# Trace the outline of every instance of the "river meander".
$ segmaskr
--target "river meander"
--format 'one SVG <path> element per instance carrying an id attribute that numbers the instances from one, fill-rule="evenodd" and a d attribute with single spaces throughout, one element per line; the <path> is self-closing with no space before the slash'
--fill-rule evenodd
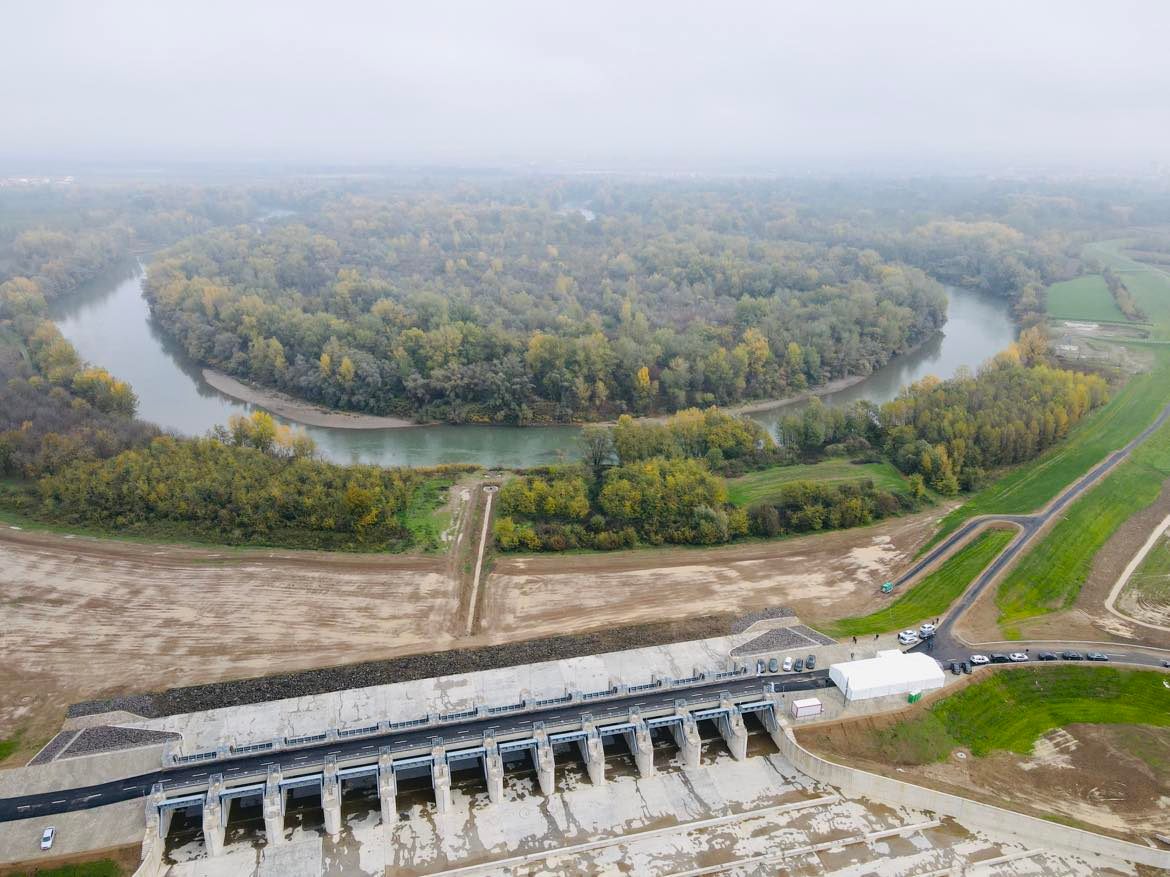
<path id="1" fill-rule="evenodd" d="M 139 398 L 139 416 L 187 436 L 203 434 L 217 424 L 225 423 L 231 414 L 250 411 L 254 407 L 226 396 L 205 382 L 201 368 L 155 326 L 141 291 L 141 269 L 128 267 L 100 278 L 56 306 L 53 316 L 61 330 L 83 357 L 131 383 Z M 325 458 L 339 462 L 367 462 L 390 466 L 426 466 L 465 461 L 489 467 L 527 467 L 576 457 L 576 426 L 499 426 L 431 425 L 405 428 L 361 429 L 304 426 Z M 859 383 L 823 398 L 827 405 L 842 404 L 865 397 L 881 403 L 895 396 L 901 387 L 930 373 L 946 379 L 962 366 L 975 367 L 1014 340 L 1016 332 L 1005 302 L 963 289 L 948 289 L 949 309 L 945 331 L 911 353 L 898 358 Z M 770 428 L 792 407 L 776 407 L 750 415 Z"/>

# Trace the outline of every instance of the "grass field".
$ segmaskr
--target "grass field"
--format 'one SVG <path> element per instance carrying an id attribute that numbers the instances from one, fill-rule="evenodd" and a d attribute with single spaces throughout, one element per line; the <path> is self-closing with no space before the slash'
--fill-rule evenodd
<path id="1" fill-rule="evenodd" d="M 1170 477 L 1170 423 L 1167 423 L 1106 478 L 1071 505 L 1056 525 L 1015 565 L 999 587 L 996 598 L 1000 623 L 1008 636 L 1013 638 L 1019 635 L 1013 624 L 1024 619 L 1064 608 L 1074 601 L 1087 577 L 1095 554 L 1127 519 L 1156 500 L 1166 479 Z"/>
<path id="2" fill-rule="evenodd" d="M 776 497 L 783 486 L 794 481 L 841 482 L 871 479 L 877 488 L 901 493 L 907 489 L 906 478 L 891 464 L 886 462 L 855 464 L 845 460 L 828 460 L 813 464 L 775 467 L 727 480 L 729 501 L 738 506 L 747 506 Z"/>
<path id="3" fill-rule="evenodd" d="M 1121 447 L 1147 427 L 1170 399 L 1170 349 L 1160 345 L 1145 345 L 1154 354 L 1154 365 L 1149 372 L 1135 376 L 1115 394 L 1108 404 L 1077 426 L 1064 441 L 1034 461 L 1012 470 L 972 496 L 960 507 L 944 517 L 939 530 L 922 551 L 926 550 L 973 516 L 996 513 L 1028 513 L 1040 509 L 1063 489 L 1104 459 L 1107 454 Z"/>
<path id="4" fill-rule="evenodd" d="M 989 529 L 982 533 L 885 608 L 869 615 L 844 619 L 822 628 L 826 634 L 835 638 L 883 633 L 913 626 L 924 620 L 941 616 L 951 604 L 970 584 L 974 579 L 1007 545 L 1016 534 L 1015 529 Z"/>
<path id="5" fill-rule="evenodd" d="M 1135 571 L 1126 585 L 1125 591 L 1140 594 L 1146 603 L 1170 606 L 1170 538 L 1164 534 L 1155 543 Z"/>
<path id="6" fill-rule="evenodd" d="M 1111 267 L 1117 272 L 1152 324 L 1151 337 L 1158 340 L 1170 340 L 1170 267 L 1147 264 L 1130 257 L 1124 251 L 1125 240 L 1111 240 L 1088 245 L 1085 250 L 1086 254 Z"/>
<path id="7" fill-rule="evenodd" d="M 33 872 L 15 872 L 11 877 L 120 877 L 126 872 L 114 862 L 108 859 L 103 860 L 45 868 L 39 867 Z"/>
<path id="8" fill-rule="evenodd" d="M 1153 671 L 1122 670 L 1109 667 L 1039 666 L 995 672 L 935 704 L 923 713 L 876 732 L 875 755 L 895 764 L 922 764 L 944 759 L 957 747 L 966 747 L 978 757 L 1000 749 L 1027 755 L 1038 738 L 1052 729 L 1074 723 L 1170 726 L 1164 675 Z"/>
<path id="9" fill-rule="evenodd" d="M 1126 317 L 1118 307 L 1101 275 L 1088 275 L 1071 280 L 1055 283 L 1047 288 L 1047 308 L 1049 316 L 1055 319 L 1100 322 L 1126 322 Z"/>

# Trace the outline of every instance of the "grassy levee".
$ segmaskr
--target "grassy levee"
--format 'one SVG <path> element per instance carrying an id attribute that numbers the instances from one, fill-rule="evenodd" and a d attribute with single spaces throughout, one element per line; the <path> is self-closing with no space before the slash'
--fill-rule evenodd
<path id="1" fill-rule="evenodd" d="M 1142 345 L 1153 353 L 1154 363 L 1150 371 L 1130 379 L 1101 410 L 1091 415 L 1074 429 L 1065 440 L 1034 461 L 1015 468 L 972 496 L 961 506 L 943 518 L 938 531 L 922 550 L 924 552 L 972 517 L 985 514 L 1018 514 L 1036 512 L 1110 453 L 1126 444 L 1150 424 L 1170 399 L 1170 350 L 1161 345 Z"/>
<path id="2" fill-rule="evenodd" d="M 1008 544 L 1017 533 L 1014 529 L 995 528 L 986 530 L 950 557 L 887 607 L 868 615 L 843 619 L 820 627 L 826 634 L 838 638 L 883 633 L 915 625 L 921 621 L 941 616 L 955 599 L 959 597 L 975 578 Z"/>
<path id="3" fill-rule="evenodd" d="M 742 507 L 777 497 L 784 485 L 797 481 L 808 480 L 822 483 L 858 481 L 870 478 L 878 489 L 904 493 L 908 486 L 905 477 L 889 462 L 857 464 L 844 460 L 828 460 L 814 464 L 774 467 L 727 480 L 729 502 Z"/>
<path id="4" fill-rule="evenodd" d="M 1162 672 L 1083 666 L 1034 666 L 995 672 L 929 707 L 925 712 L 875 732 L 868 755 L 896 764 L 924 764 L 944 759 L 957 747 L 967 747 L 976 756 L 985 756 L 999 749 L 1027 755 L 1040 735 L 1071 723 L 1170 726 L 1170 716 Z"/>
<path id="5" fill-rule="evenodd" d="M 1049 286 L 1046 294 L 1048 315 L 1055 319 L 1084 321 L 1125 323 L 1127 319 L 1115 302 L 1109 289 L 1101 275 L 1087 275 L 1071 280 L 1058 282 Z"/>
<path id="6" fill-rule="evenodd" d="M 1000 585 L 996 597 L 1000 623 L 1010 639 L 1019 636 L 1015 623 L 1067 607 L 1075 600 L 1089 573 L 1094 556 L 1124 522 L 1156 500 L 1170 474 L 1170 422 L 1158 430 L 1124 462 L 1073 504 L 1052 528 L 1012 569 Z"/>

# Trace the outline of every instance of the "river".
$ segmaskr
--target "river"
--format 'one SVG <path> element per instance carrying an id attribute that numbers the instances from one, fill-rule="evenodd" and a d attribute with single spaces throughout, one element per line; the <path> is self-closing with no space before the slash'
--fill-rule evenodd
<path id="1" fill-rule="evenodd" d="M 250 412 L 252 406 L 223 395 L 205 382 L 200 367 L 154 325 L 141 290 L 142 272 L 137 266 L 106 274 L 55 306 L 52 318 L 85 359 L 130 382 L 139 398 L 139 416 L 163 427 L 187 435 L 201 435 L 233 414 Z M 576 455 L 576 426 L 537 426 L 527 427 L 436 425 L 389 429 L 354 429 L 305 426 L 324 458 L 339 462 L 365 462 L 391 466 L 428 466 L 442 463 L 467 462 L 490 467 L 525 467 L 573 459 Z M 949 378 L 962 365 L 974 367 L 1013 341 L 1016 333 L 1004 302 L 966 290 L 947 289 L 950 301 L 946 331 L 910 354 L 900 357 L 853 387 L 823 397 L 826 404 L 842 404 L 865 397 L 880 402 L 893 398 L 901 387 L 928 374 Z M 770 428 L 792 407 L 777 407 L 750 415 Z"/>

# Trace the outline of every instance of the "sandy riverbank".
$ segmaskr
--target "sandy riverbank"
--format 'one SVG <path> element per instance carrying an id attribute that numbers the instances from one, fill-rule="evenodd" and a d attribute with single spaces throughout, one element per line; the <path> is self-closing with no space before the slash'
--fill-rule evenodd
<path id="1" fill-rule="evenodd" d="M 288 420 L 305 425 L 334 428 L 367 429 L 401 428 L 419 426 L 416 422 L 407 419 L 351 413 L 324 408 L 274 391 L 262 389 L 239 381 L 225 374 L 205 367 L 202 372 L 204 380 L 218 391 L 232 398 L 261 407 L 270 412 Z"/>

